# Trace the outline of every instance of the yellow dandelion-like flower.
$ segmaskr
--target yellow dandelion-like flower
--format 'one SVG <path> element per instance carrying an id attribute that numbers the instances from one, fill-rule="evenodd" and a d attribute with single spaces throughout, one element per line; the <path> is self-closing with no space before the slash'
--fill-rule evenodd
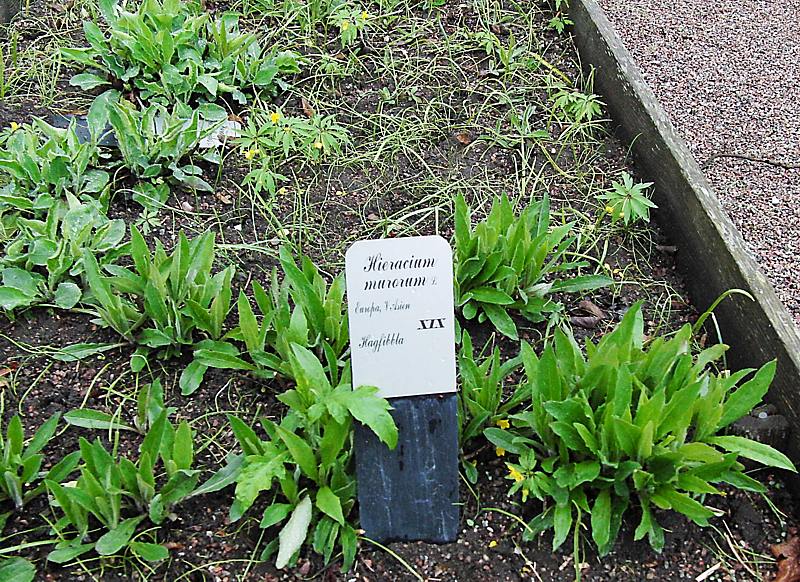
<path id="1" fill-rule="evenodd" d="M 606 212 L 610 214 L 613 214 L 614 212 L 614 208 L 611 206 L 606 206 L 605 209 Z"/>
<path id="2" fill-rule="evenodd" d="M 244 157 L 248 160 L 252 160 L 260 153 L 258 148 L 252 148 L 244 152 Z"/>
<path id="3" fill-rule="evenodd" d="M 343 20 L 340 26 L 343 32 L 348 30 L 351 24 L 349 20 Z"/>
<path id="4" fill-rule="evenodd" d="M 278 195 L 284 195 L 287 193 L 287 189 L 286 187 L 282 187 L 277 191 Z"/>
<path id="5" fill-rule="evenodd" d="M 509 468 L 509 476 L 517 483 L 522 481 L 526 478 L 513 466 L 507 463 L 507 467 Z"/>
<path id="6" fill-rule="evenodd" d="M 10 124 L 10 128 L 12 132 L 16 131 L 17 130 L 21 127 L 19 123 L 12 121 Z"/>
<path id="7" fill-rule="evenodd" d="M 500 447 L 496 447 L 496 456 L 500 457 L 505 456 L 506 450 Z"/>
<path id="8" fill-rule="evenodd" d="M 285 133 L 291 133 L 291 127 L 287 126 L 286 126 L 283 128 Z"/>
<path id="9" fill-rule="evenodd" d="M 510 428 L 510 423 L 507 419 L 501 419 L 496 421 L 496 425 L 500 428 L 502 429 L 506 429 Z"/>
<path id="10" fill-rule="evenodd" d="M 319 150 L 321 150 L 323 147 L 323 143 L 320 141 L 315 141 L 313 145 L 313 147 Z"/>
<path id="11" fill-rule="evenodd" d="M 489 542 L 488 546 L 489 548 L 493 548 L 497 546 L 498 544 L 499 543 L 495 540 L 493 540 Z"/>
<path id="12" fill-rule="evenodd" d="M 369 17 L 368 13 L 366 10 L 362 12 L 361 17 L 363 21 L 366 21 Z"/>
<path id="13" fill-rule="evenodd" d="M 277 124 L 281 117 L 280 113 L 278 112 L 273 112 L 270 116 L 271 121 L 273 124 Z"/>

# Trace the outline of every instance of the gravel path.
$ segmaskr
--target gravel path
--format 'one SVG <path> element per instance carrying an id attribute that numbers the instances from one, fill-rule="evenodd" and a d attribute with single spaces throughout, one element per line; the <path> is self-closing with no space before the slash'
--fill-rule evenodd
<path id="1" fill-rule="evenodd" d="M 676 0 L 666 3 L 659 0 L 599 0 L 647 80 L 705 172 L 725 208 L 795 319 L 800 326 L 800 30 L 800 0 L 719 0 Z M 778 162 L 790 168 L 737 158 L 716 157 L 724 153 Z"/>

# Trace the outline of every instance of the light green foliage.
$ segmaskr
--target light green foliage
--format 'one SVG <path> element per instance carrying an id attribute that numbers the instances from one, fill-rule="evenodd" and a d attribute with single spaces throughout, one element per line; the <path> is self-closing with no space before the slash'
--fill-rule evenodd
<path id="1" fill-rule="evenodd" d="M 131 230 L 130 254 L 134 263 L 132 269 L 116 265 L 107 265 L 105 269 L 111 276 L 104 275 L 91 253 L 84 253 L 84 267 L 94 309 L 98 317 L 95 322 L 112 328 L 125 338 L 147 348 L 158 350 L 161 356 L 170 357 L 179 353 L 182 347 L 192 345 L 198 340 L 196 333 L 211 339 L 219 339 L 223 333 L 223 323 L 230 308 L 231 296 L 231 280 L 235 269 L 232 265 L 217 273 L 212 273 L 215 252 L 213 232 L 209 231 L 191 241 L 181 232 L 171 255 L 167 254 L 160 241 L 156 241 L 156 248 L 152 253 L 138 230 L 134 226 Z"/>
<path id="2" fill-rule="evenodd" d="M 458 393 L 460 438 L 461 448 L 467 450 L 470 442 L 483 433 L 484 429 L 506 419 L 509 412 L 518 406 L 527 396 L 523 389 L 522 385 L 518 384 L 509 397 L 506 393 L 506 384 L 509 376 L 521 367 L 521 358 L 518 356 L 501 363 L 500 351 L 497 347 L 487 356 L 476 360 L 470 335 L 465 331 L 462 335 L 462 344 L 458 359 L 458 367 L 460 379 L 460 388 Z"/>
<path id="3" fill-rule="evenodd" d="M 184 103 L 178 103 L 170 110 L 157 103 L 140 110 L 129 102 L 121 101 L 109 105 L 108 116 L 118 142 L 124 165 L 138 178 L 151 180 L 165 176 L 184 186 L 209 192 L 213 188 L 201 178 L 202 169 L 192 163 L 180 164 L 184 159 L 197 148 L 202 139 L 213 134 L 227 119 L 227 114 L 222 107 L 207 103 L 193 109 Z M 210 151 L 197 157 L 217 164 L 220 160 L 215 152 Z M 165 200 L 149 192 L 157 207 Z"/>
<path id="4" fill-rule="evenodd" d="M 31 562 L 22 558 L 16 557 L 14 558 L 0 560 L 0 579 L 9 582 L 33 582 L 36 576 L 36 568 Z"/>
<path id="5" fill-rule="evenodd" d="M 14 237 L 6 243 L 4 256 L 0 257 L 0 268 L 3 284 L 0 288 L 0 309 L 11 310 L 44 302 L 54 302 L 59 308 L 70 309 L 76 305 L 82 294 L 80 277 L 83 272 L 83 253 L 89 252 L 102 264 L 110 263 L 127 251 L 126 245 L 120 245 L 125 233 L 125 225 L 123 220 L 109 220 L 98 202 L 90 199 L 83 203 L 67 191 L 65 200 L 53 199 L 44 221 L 19 217 L 16 221 L 16 231 Z"/>
<path id="6" fill-rule="evenodd" d="M 33 124 L 21 126 L 10 134 L 0 148 L 0 216 L 12 210 L 30 214 L 37 214 L 50 207 L 54 199 L 60 199 L 67 193 L 79 196 L 86 194 L 95 197 L 106 197 L 109 178 L 108 173 L 96 168 L 101 158 L 101 153 L 96 144 L 99 134 L 94 113 L 90 111 L 89 123 L 94 138 L 83 143 L 78 140 L 74 124 L 65 129 L 55 128 L 40 119 L 35 119 Z"/>
<path id="7" fill-rule="evenodd" d="M 71 83 L 87 90 L 100 86 L 121 84 L 125 90 L 137 90 L 140 98 L 147 102 L 157 101 L 162 103 L 185 102 L 197 97 L 210 102 L 229 96 L 241 104 L 246 103 L 247 96 L 264 92 L 268 97 L 287 86 L 280 76 L 299 72 L 299 57 L 295 53 L 274 51 L 261 46 L 255 34 L 240 32 L 237 15 L 226 14 L 214 19 L 197 3 L 178 0 L 145 0 L 137 5 L 111 0 L 100 0 L 99 7 L 108 27 L 105 32 L 92 21 L 84 21 L 84 33 L 89 48 L 61 48 L 63 58 L 100 73 L 84 72 L 72 78 Z"/>
<path id="8" fill-rule="evenodd" d="M 287 179 L 275 171 L 278 165 L 295 155 L 315 161 L 325 156 L 340 154 L 343 146 L 349 142 L 348 133 L 335 119 L 333 115 L 324 116 L 314 112 L 310 117 L 286 116 L 279 110 L 269 112 L 262 109 L 252 109 L 237 141 L 245 158 L 250 161 L 251 168 L 244 181 L 245 184 L 250 184 L 256 192 L 265 190 L 272 194 L 276 191 L 277 183 Z"/>
<path id="9" fill-rule="evenodd" d="M 280 262 L 284 275 L 283 281 L 279 284 L 276 269 L 272 273 L 269 293 L 257 281 L 252 284 L 253 295 L 261 316 L 260 321 L 249 299 L 241 291 L 237 303 L 239 326 L 227 334 L 227 338 L 242 341 L 249 361 L 243 359 L 239 348 L 229 341 L 203 342 L 197 346 L 194 360 L 181 376 L 180 383 L 184 394 L 190 394 L 198 387 L 208 367 L 247 370 L 258 376 L 269 378 L 278 373 L 287 378 L 293 378 L 294 369 L 291 365 L 292 346 L 297 345 L 313 350 L 326 364 L 329 376 L 336 382 L 343 363 L 342 359 L 349 342 L 347 313 L 344 301 L 345 287 L 344 276 L 338 275 L 329 286 L 316 266 L 308 257 L 302 256 L 298 267 L 288 248 L 284 247 L 280 249 Z"/>
<path id="10" fill-rule="evenodd" d="M 526 343 L 521 353 L 527 376 L 526 391 L 531 397 L 528 409 L 511 416 L 510 429 L 486 428 L 485 436 L 516 459 L 508 465 L 512 482 L 509 494 L 521 493 L 523 502 L 530 496 L 545 502 L 545 510 L 528 524 L 523 538 L 530 539 L 545 529 L 554 529 L 553 548 L 559 547 L 586 516 L 590 516 L 592 537 L 602 555 L 610 550 L 618 534 L 623 514 L 637 504 L 642 515 L 634 537 L 638 540 L 647 536 L 652 547 L 659 551 L 664 545 L 663 531 L 655 519 L 654 509 L 675 510 L 703 527 L 715 513 L 695 497 L 721 492 L 714 486 L 722 482 L 748 491 L 765 492 L 764 486 L 745 474 L 739 456 L 773 467 L 795 470 L 788 458 L 771 447 L 737 436 L 717 436 L 728 426 L 760 403 L 775 373 L 775 361 L 769 362 L 740 384 L 753 370 L 716 375 L 707 366 L 721 357 L 727 346 L 715 345 L 693 357 L 690 350 L 691 326 L 687 325 L 670 339 L 658 338 L 643 346 L 643 319 L 638 303 L 628 311 L 619 326 L 596 345 L 587 342 L 585 358 L 572 337 L 559 330 L 539 359 Z"/>
<path id="11" fill-rule="evenodd" d="M 556 80 L 552 86 L 550 98 L 553 106 L 552 115 L 562 122 L 577 124 L 594 121 L 602 115 L 602 108 L 603 104 L 598 95 L 584 92 L 576 88 L 570 87 Z"/>
<path id="12" fill-rule="evenodd" d="M 455 232 L 455 256 L 456 302 L 466 319 L 489 320 L 503 334 L 513 339 L 517 338 L 516 326 L 508 312 L 517 311 L 531 322 L 540 322 L 559 313 L 562 307 L 548 296 L 557 292 L 583 292 L 609 285 L 613 280 L 601 275 L 586 275 L 568 278 L 555 278 L 561 273 L 589 265 L 584 261 L 569 261 L 567 257 L 575 239 L 568 236 L 573 225 L 569 223 L 551 228 L 549 200 L 545 199 L 531 204 L 517 217 L 508 198 L 504 195 L 494 201 L 488 217 L 473 227 L 469 209 L 462 195 L 456 197 Z"/>
<path id="13" fill-rule="evenodd" d="M 297 385 L 278 397 L 289 409 L 279 425 L 263 417 L 261 421 L 268 440 L 261 440 L 252 429 L 236 417 L 230 417 L 231 426 L 242 448 L 244 458 L 236 478 L 236 497 L 231 509 L 231 519 L 237 520 L 249 509 L 261 492 L 270 490 L 273 501 L 264 511 L 261 523 L 263 528 L 284 524 L 278 539 L 268 545 L 261 559 L 266 559 L 278 549 L 278 567 L 285 566 L 303 543 L 307 543 L 328 562 L 337 546 L 341 547 L 344 557 L 343 572 L 351 568 L 356 552 L 356 537 L 352 512 L 356 499 L 356 481 L 353 473 L 351 432 L 354 419 L 366 425 L 391 449 L 397 445 L 397 429 L 390 415 L 388 402 L 378 396 L 374 387 L 351 388 L 349 369 L 345 370 L 334 387 L 321 362 L 310 350 L 298 345 L 291 345 L 290 363 Z"/>
<path id="14" fill-rule="evenodd" d="M 78 454 L 67 455 L 44 475 L 40 475 L 40 469 L 43 458 L 41 451 L 54 436 L 60 416 L 56 414 L 48 419 L 36 432 L 26 445 L 24 431 L 19 415 L 15 415 L 7 425 L 5 439 L 0 432 L 0 500 L 11 500 L 18 511 L 24 504 L 44 491 L 44 480 L 59 482 L 66 478 L 75 468 L 78 462 Z M 31 485 L 41 479 L 40 483 L 34 487 Z"/>
<path id="15" fill-rule="evenodd" d="M 358 6 L 350 6 L 343 2 L 331 3 L 333 7 L 330 13 L 329 21 L 339 29 L 339 36 L 342 49 L 356 42 L 363 31 L 367 28 L 369 16 L 367 12 Z"/>
<path id="16" fill-rule="evenodd" d="M 606 206 L 605 210 L 611 215 L 612 221 L 623 220 L 626 225 L 641 220 L 648 222 L 650 218 L 649 213 L 651 208 L 658 208 L 647 196 L 645 192 L 654 183 L 650 182 L 642 183 L 634 183 L 633 177 L 628 173 L 623 171 L 621 176 L 622 182 L 613 181 L 611 189 L 605 193 L 597 196 L 598 200 L 605 201 Z"/>
<path id="17" fill-rule="evenodd" d="M 192 468 L 194 458 L 192 430 L 184 420 L 175 428 L 167 417 L 168 411 L 162 411 L 150 428 L 141 444 L 139 457 L 135 462 L 108 452 L 98 439 L 93 443 L 80 438 L 80 477 L 74 485 L 67 486 L 48 480 L 46 484 L 63 516 L 55 523 L 54 528 L 62 540 L 48 556 L 49 560 L 58 563 L 68 562 L 93 549 L 101 556 L 114 555 L 128 547 L 133 553 L 146 560 L 156 561 L 167 558 L 167 550 L 163 546 L 132 540 L 138 525 L 147 517 L 153 524 L 160 524 L 170 513 L 175 505 L 192 493 L 197 483 L 198 471 Z M 89 518 L 94 518 L 105 531 L 95 542 L 85 543 L 92 523 Z M 155 471 L 159 468 L 164 472 L 160 477 Z"/>

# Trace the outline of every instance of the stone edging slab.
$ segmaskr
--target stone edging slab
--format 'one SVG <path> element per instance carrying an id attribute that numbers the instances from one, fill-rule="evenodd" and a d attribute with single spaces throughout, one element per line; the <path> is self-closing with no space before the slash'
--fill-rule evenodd
<path id="1" fill-rule="evenodd" d="M 639 69 L 596 0 L 571 0 L 569 14 L 574 23 L 573 34 L 583 65 L 595 67 L 595 89 L 603 98 L 622 138 L 628 143 L 637 165 L 648 180 L 655 182 L 654 200 L 659 207 L 655 217 L 678 249 L 677 261 L 694 304 L 702 312 L 722 293 L 731 288 L 744 289 L 754 296 L 755 302 L 739 294 L 726 298 L 715 311 L 724 342 L 729 345 L 728 362 L 731 367 L 756 367 L 775 357 L 778 361 L 777 374 L 767 397 L 789 421 L 793 429 L 800 414 L 800 335 L 790 315 L 749 251 L 741 235 L 728 217 L 697 163 L 644 79 Z M 796 464 L 800 461 L 800 439 L 789 437 L 786 451 Z"/>

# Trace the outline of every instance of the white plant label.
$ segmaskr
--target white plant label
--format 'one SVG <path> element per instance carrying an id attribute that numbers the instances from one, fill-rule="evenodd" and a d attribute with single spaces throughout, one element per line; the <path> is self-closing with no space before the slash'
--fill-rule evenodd
<path id="1" fill-rule="evenodd" d="M 354 386 L 368 385 L 377 387 L 384 398 L 455 392 L 456 385 L 452 250 L 446 240 L 438 235 L 406 238 L 360 241 L 352 245 L 346 255 L 346 274 L 353 381 Z"/>

